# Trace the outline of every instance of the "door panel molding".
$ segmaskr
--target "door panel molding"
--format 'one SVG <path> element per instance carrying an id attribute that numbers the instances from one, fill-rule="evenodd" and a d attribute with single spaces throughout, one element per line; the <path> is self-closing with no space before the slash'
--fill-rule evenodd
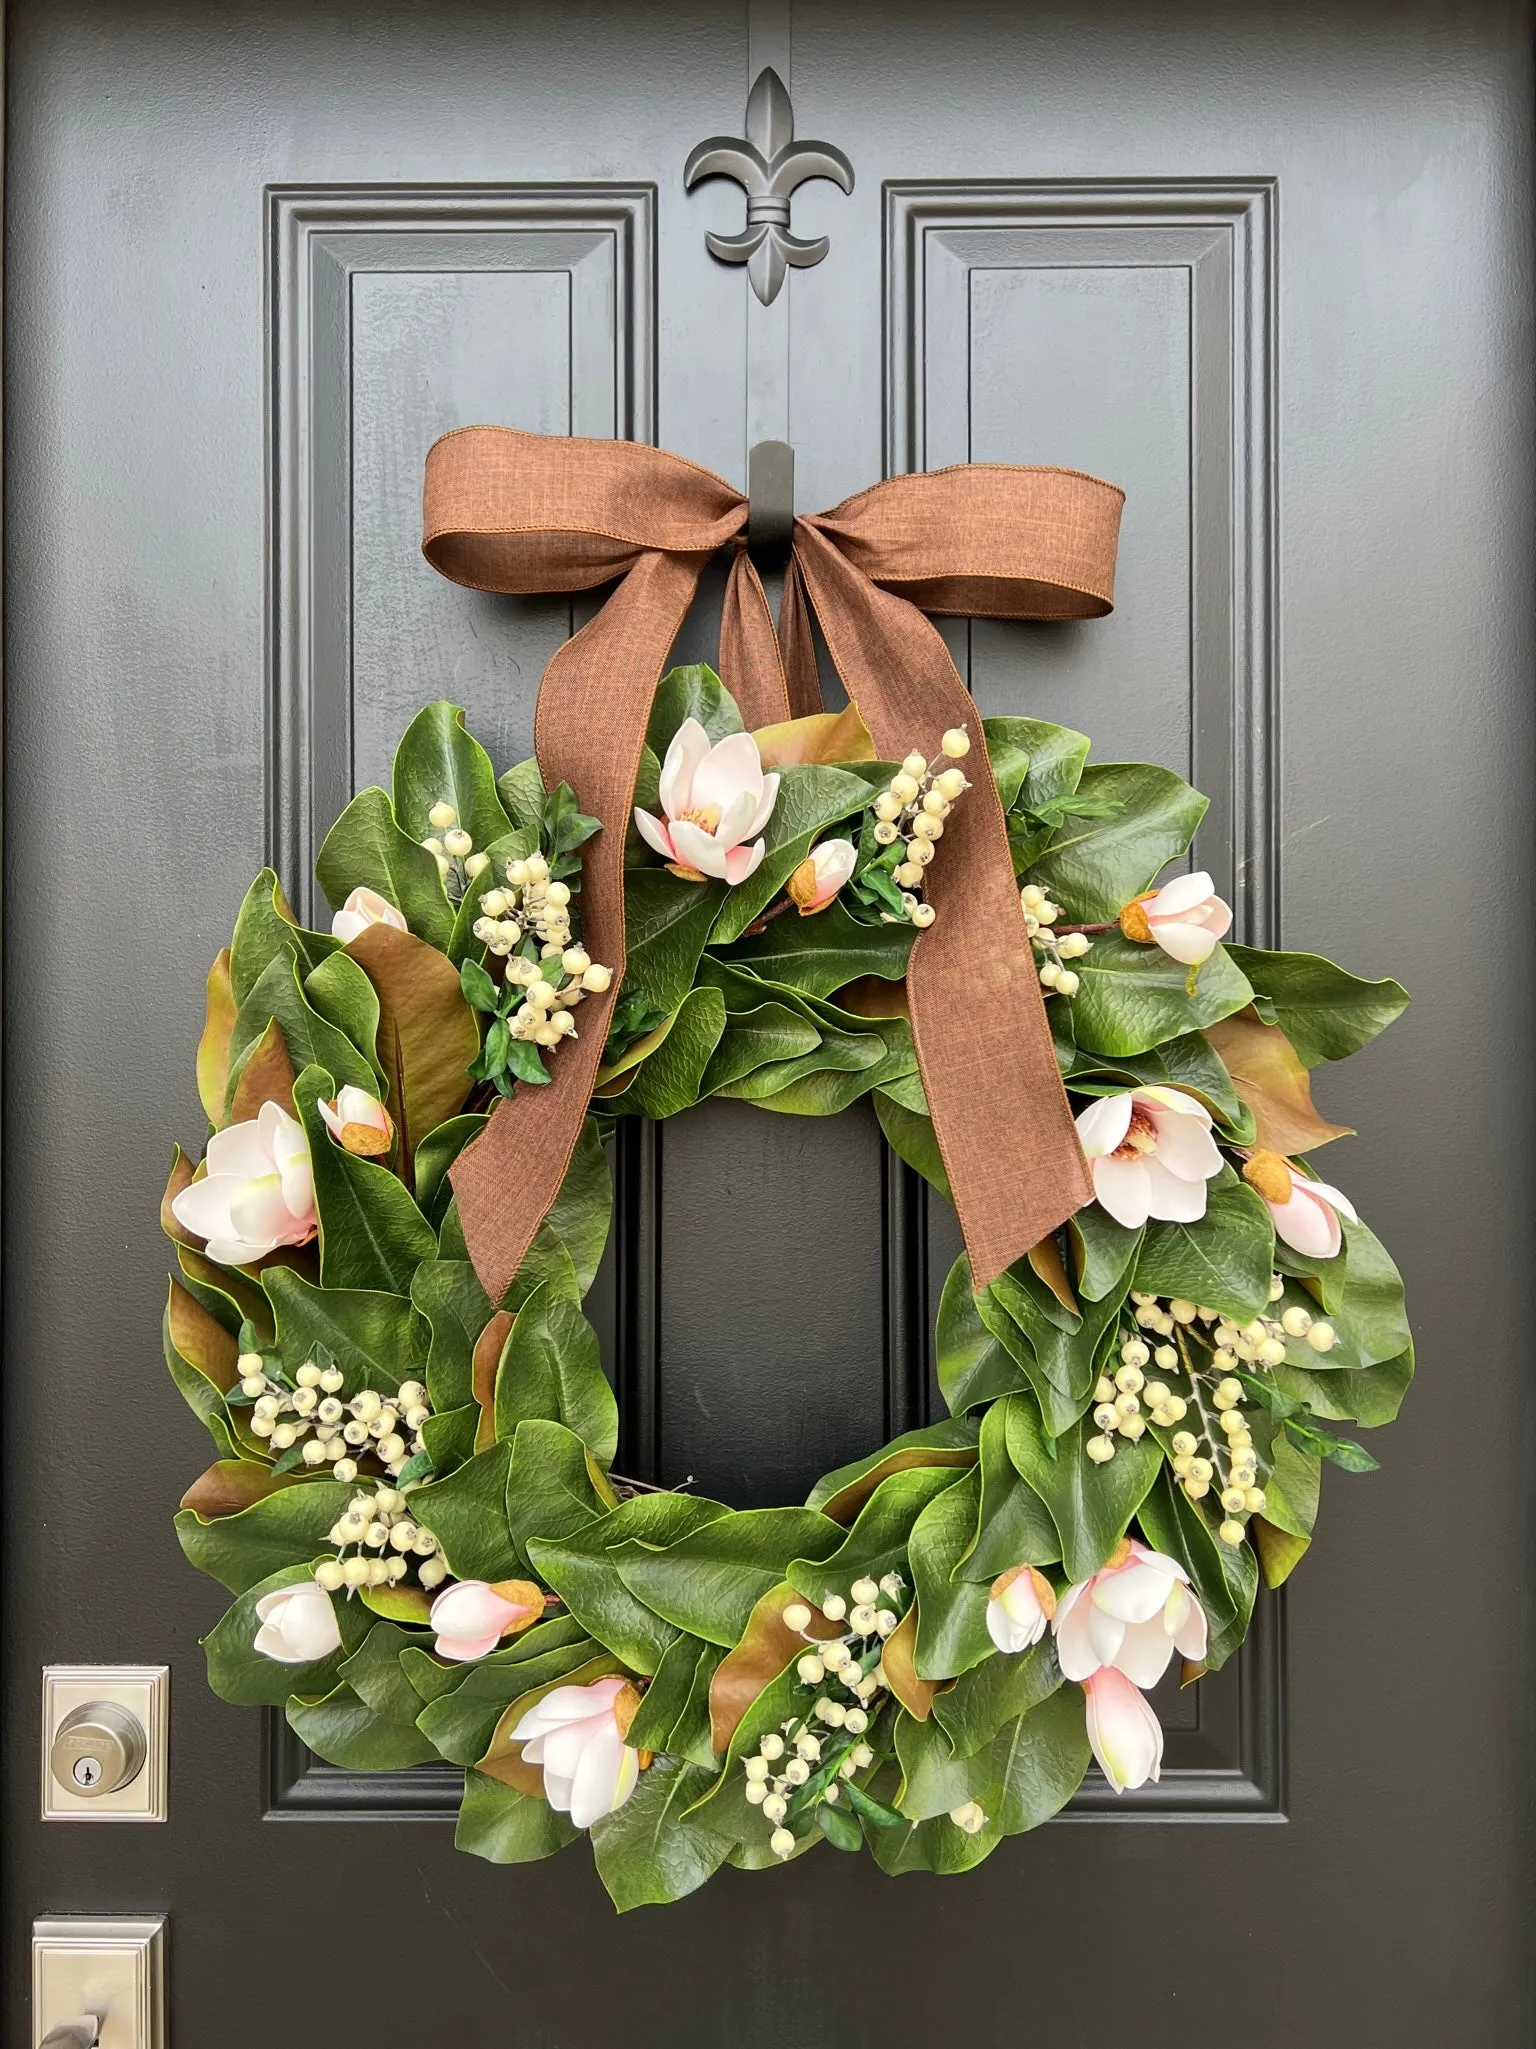
<path id="1" fill-rule="evenodd" d="M 353 483 L 360 458 L 393 468 L 390 449 L 363 450 L 370 426 L 359 349 L 393 314 L 371 297 L 392 280 L 402 295 L 436 279 L 446 293 L 471 280 L 525 280 L 545 288 L 544 320 L 564 329 L 565 385 L 544 395 L 553 418 L 521 417 L 522 397 L 506 400 L 515 423 L 561 432 L 647 441 L 653 438 L 656 400 L 655 264 L 657 196 L 653 185 L 518 185 L 492 187 L 335 185 L 269 188 L 266 195 L 269 469 L 268 852 L 302 917 L 311 917 L 313 859 L 325 832 L 353 793 L 356 763 L 359 537 Z M 391 494 L 398 512 L 413 511 L 425 446 L 460 420 L 455 368 L 473 388 L 484 368 L 454 360 L 453 305 L 424 309 L 415 298 L 400 310 L 438 315 L 437 336 L 449 356 L 448 389 L 436 385 L 437 362 L 412 364 L 420 378 L 414 446 L 399 453 L 414 464 L 408 492 Z M 449 599 L 448 587 L 423 566 L 418 601 L 390 624 L 397 658 L 404 662 L 440 653 L 431 636 L 432 615 Z M 555 644 L 575 629 L 571 605 L 529 605 L 537 675 L 539 642 Z M 502 639 L 522 640 L 514 619 L 501 600 Z M 463 687 L 444 662 L 443 688 Z M 388 405 L 386 387 L 373 391 L 375 405 Z M 526 674 L 515 654 L 503 666 Z M 412 704 L 433 693 L 418 684 Z"/>

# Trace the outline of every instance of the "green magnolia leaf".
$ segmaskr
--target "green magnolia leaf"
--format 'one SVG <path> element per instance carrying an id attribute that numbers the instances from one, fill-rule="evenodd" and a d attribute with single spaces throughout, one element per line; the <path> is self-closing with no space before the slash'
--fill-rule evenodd
<path id="1" fill-rule="evenodd" d="M 324 1658 L 302 1666 L 278 1662 L 254 1650 L 254 1640 L 260 1625 L 256 1613 L 257 1603 L 270 1593 L 314 1582 L 310 1563 L 283 1566 L 244 1590 L 203 1642 L 210 1688 L 222 1699 L 238 1705 L 279 1706 L 297 1689 L 324 1695 L 337 1684 L 340 1662 L 360 1643 L 373 1619 L 356 1604 L 331 1599 L 341 1636 L 340 1648 Z"/>
<path id="2" fill-rule="evenodd" d="M 465 1789 L 454 1836 L 455 1848 L 494 1864 L 515 1864 L 546 1858 L 576 1840 L 578 1833 L 566 1814 L 552 1808 L 545 1799 L 520 1792 L 472 1768 L 465 1773 Z"/>
<path id="3" fill-rule="evenodd" d="M 285 1717 L 307 1748 L 324 1760 L 343 1769 L 361 1771 L 395 1770 L 436 1760 L 438 1754 L 432 1742 L 409 1720 L 402 1722 L 381 1714 L 359 1697 L 350 1685 L 342 1684 L 321 1698 L 290 1698 Z"/>
<path id="4" fill-rule="evenodd" d="M 617 1098 L 607 1099 L 614 1108 L 631 1111 L 658 1121 L 693 1106 L 704 1092 L 704 1076 L 726 1026 L 724 1000 L 716 989 L 703 987 L 691 990 L 671 1020 L 665 1036 L 654 1052 L 633 1070 L 633 1079 Z"/>
<path id="5" fill-rule="evenodd" d="M 421 1700 L 400 1666 L 404 1650 L 419 1646 L 420 1636 L 385 1620 L 375 1622 L 360 1647 L 340 1667 L 340 1677 L 375 1714 L 387 1720 L 413 1725 L 420 1710 Z"/>
<path id="6" fill-rule="evenodd" d="M 1232 947 L 1232 959 L 1254 988 L 1264 1020 L 1282 1028 L 1305 1067 L 1344 1058 L 1364 1047 L 1401 1014 L 1410 998 L 1395 980 L 1363 981 L 1318 955 Z"/>
<path id="7" fill-rule="evenodd" d="M 682 1634 L 667 1647 L 635 1714 L 626 1738 L 632 1748 L 655 1753 L 671 1753 L 670 1735 L 687 1706 L 693 1687 L 700 1654 L 706 1647 L 701 1639 Z"/>
<path id="8" fill-rule="evenodd" d="M 470 833 L 476 849 L 486 849 L 519 821 L 509 819 L 499 797 L 495 771 L 484 749 L 465 730 L 463 710 L 445 701 L 426 705 L 411 722 L 397 748 L 393 772 L 393 812 L 400 829 L 417 842 L 440 832 L 429 820 L 430 809 L 442 800 L 454 805 L 459 826 Z"/>
<path id="9" fill-rule="evenodd" d="M 807 1506 L 820 1509 L 842 1525 L 850 1523 L 881 1484 L 892 1474 L 909 1468 L 930 1467 L 961 1469 L 975 1464 L 979 1424 L 974 1418 L 954 1418 L 901 1435 L 884 1446 L 822 1477 L 811 1490 Z"/>
<path id="10" fill-rule="evenodd" d="M 978 1663 L 959 1677 L 953 1686 L 935 1693 L 932 1716 L 948 1740 L 954 1757 L 966 1760 L 993 1742 L 1000 1732 L 1054 1693 L 1062 1683 L 1053 1641 L 1048 1635 L 1041 1643 L 1019 1654 L 999 1654 Z"/>
<path id="11" fill-rule="evenodd" d="M 980 1477 L 973 1468 L 926 1505 L 912 1529 L 907 1549 L 919 1612 L 914 1662 L 919 1678 L 947 1681 L 993 1655 L 994 1648 L 986 1627 L 987 1587 L 953 1576 L 956 1568 L 975 1542 L 980 1502 Z"/>
<path id="12" fill-rule="evenodd" d="M 622 1503 L 611 1514 L 558 1540 L 532 1539 L 527 1548 L 536 1573 L 561 1596 L 570 1610 L 595 1638 L 636 1673 L 652 1674 L 678 1630 L 637 1598 L 621 1580 L 608 1549 L 634 1542 L 658 1545 L 673 1543 L 705 1524 L 730 1512 L 721 1504 L 667 1491 L 640 1495 Z"/>
<path id="13" fill-rule="evenodd" d="M 530 757 L 505 772 L 497 781 L 498 799 L 516 831 L 537 833 L 541 824 L 546 794 L 537 761 Z"/>
<path id="14" fill-rule="evenodd" d="M 1122 807 L 1109 816 L 1071 818 L 1054 834 L 1030 875 L 1077 923 L 1117 919 L 1125 904 L 1146 891 L 1163 868 L 1186 853 L 1209 802 L 1173 772 L 1151 764 L 1095 764 L 1084 768 L 1076 789 L 1085 796 Z"/>
<path id="15" fill-rule="evenodd" d="M 413 1185 L 416 1201 L 431 1223 L 440 1225 L 452 1193 L 447 1172 L 464 1148 L 484 1129 L 488 1119 L 482 1112 L 455 1116 L 428 1133 L 417 1147 L 414 1164 Z"/>
<path id="16" fill-rule="evenodd" d="M 974 1542 L 962 1552 L 952 1570 L 956 1578 L 990 1584 L 1000 1574 L 1021 1564 L 1045 1565 L 1060 1558 L 1060 1539 L 1048 1508 L 1018 1472 L 1007 1446 L 1008 1400 L 994 1402 L 983 1417 L 980 1444 L 980 1506 Z"/>
<path id="17" fill-rule="evenodd" d="M 1023 1388 L 1028 1384 L 1018 1363 L 987 1326 L 977 1308 L 968 1258 L 963 1253 L 949 1272 L 941 1296 L 936 1329 L 936 1368 L 940 1390 L 953 1415 L 962 1414 L 965 1410 Z"/>
<path id="18" fill-rule="evenodd" d="M 418 1267 L 411 1288 L 412 1305 L 424 1317 L 431 1337 L 425 1379 L 432 1408 L 440 1414 L 474 1402 L 473 1351 L 492 1309 L 468 1261 L 428 1260 Z"/>
<path id="19" fill-rule="evenodd" d="M 1006 1834 L 1025 1833 L 1057 1814 L 1078 1790 L 1090 1760 L 1083 1699 L 1077 1686 L 1063 1686 L 1002 1731 L 986 1755 L 992 1767 L 995 1788 L 981 1802 L 990 1820 Z"/>
<path id="20" fill-rule="evenodd" d="M 1023 1478 L 1046 1504 L 1061 1538 L 1063 1567 L 1072 1583 L 1086 1580 L 1106 1562 L 1153 1485 L 1162 1466 L 1162 1453 L 1149 1437 L 1133 1443 L 1117 1438 L 1114 1458 L 1100 1466 L 1091 1462 L 1084 1448 L 1092 1424 L 1080 1423 L 1058 1440 L 1055 1457 L 1050 1454 L 1035 1406 L 1027 1397 L 1009 1397 L 1006 1430 L 1008 1450 Z"/>
<path id="21" fill-rule="evenodd" d="M 687 718 L 697 719 L 713 742 L 744 729 L 739 710 L 720 678 L 706 663 L 676 666 L 661 677 L 654 694 L 647 732 L 647 744 L 658 761 L 664 761 L 671 740 Z"/>
<path id="22" fill-rule="evenodd" d="M 874 1106 L 885 1140 L 903 1161 L 918 1172 L 948 1200 L 950 1188 L 931 1119 L 911 1112 L 885 1091 L 875 1092 Z"/>
<path id="23" fill-rule="evenodd" d="M 747 881 L 731 889 L 713 927 L 709 944 L 716 949 L 736 941 L 782 890 L 817 838 L 833 836 L 828 829 L 841 821 L 854 819 L 866 809 L 872 796 L 869 778 L 842 768 L 827 766 L 790 766 L 779 770 L 780 785 L 774 809 L 764 829 L 765 855 L 757 870 Z"/>
<path id="24" fill-rule="evenodd" d="M 1173 1086 L 1196 1097 L 1214 1116 L 1234 1132 L 1246 1132 L 1251 1121 L 1222 1058 L 1202 1031 L 1186 1033 L 1136 1055 L 1109 1056 L 1083 1047 L 1075 1053 L 1069 1076 L 1071 1089 L 1078 1094 L 1112 1094 L 1133 1086 Z"/>
<path id="25" fill-rule="evenodd" d="M 174 1520 L 181 1547 L 193 1566 L 219 1581 L 232 1593 L 241 1594 L 274 1573 L 302 1563 L 306 1569 L 315 1556 L 330 1549 L 329 1531 L 348 1505 L 352 1490 L 329 1480 L 307 1479 L 256 1501 L 236 1514 L 208 1518 L 186 1508 Z"/>
<path id="26" fill-rule="evenodd" d="M 811 917 L 786 916 L 775 919 L 760 936 L 738 942 L 730 954 L 733 964 L 745 965 L 767 982 L 788 986 L 810 997 L 824 997 L 865 976 L 902 980 L 916 933 L 912 925 L 866 925 L 854 920 L 839 898 Z"/>
<path id="27" fill-rule="evenodd" d="M 1070 1217 L 1068 1226 L 1073 1252 L 1073 1264 L 1079 1294 L 1088 1301 L 1099 1301 L 1123 1283 L 1124 1276 L 1139 1252 L 1142 1230 L 1130 1230 L 1111 1217 L 1094 1201 Z"/>
<path id="28" fill-rule="evenodd" d="M 447 949 L 455 920 L 433 855 L 397 826 L 389 797 L 382 789 L 368 788 L 353 798 L 327 835 L 316 862 L 316 875 L 333 909 L 340 909 L 353 889 L 369 887 L 400 909 L 414 933 L 436 947 Z"/>
<path id="29" fill-rule="evenodd" d="M 580 1437 L 560 1422 L 535 1417 L 517 1423 L 507 1488 L 507 1518 L 515 1544 L 524 1555 L 529 1538 L 560 1539 L 600 1518 L 616 1505 L 607 1480 Z"/>
<path id="30" fill-rule="evenodd" d="M 529 1266 L 542 1256 L 540 1237 L 551 1234 L 570 1255 L 580 1295 L 585 1295 L 592 1286 L 606 1246 L 613 1208 L 611 1177 L 601 1135 L 595 1118 L 586 1118 L 566 1175 L 530 1252 Z"/>
<path id="31" fill-rule="evenodd" d="M 1271 1370 L 1276 1385 L 1303 1400 L 1314 1416 L 1330 1421 L 1354 1421 L 1366 1427 L 1377 1427 L 1394 1421 L 1414 1372 L 1414 1353 L 1410 1346 L 1399 1358 L 1375 1364 L 1368 1368 L 1313 1372 L 1286 1364 Z"/>
<path id="32" fill-rule="evenodd" d="M 521 1561 L 507 1521 L 506 1498 L 512 1444 L 502 1440 L 474 1456 L 448 1476 L 416 1489 L 410 1495 L 412 1516 L 436 1536 L 450 1570 L 456 1579 L 478 1579 L 494 1582 L 517 1576 Z"/>
<path id="33" fill-rule="evenodd" d="M 1059 1435 L 1085 1411 L 1130 1282 L 1130 1264 L 1097 1301 L 1085 1301 L 1079 1318 L 1066 1311 L 1025 1260 L 1014 1264 L 977 1301 L 978 1310 L 990 1329 L 1008 1346 L 1009 1330 L 996 1312 L 1000 1311 L 1028 1341 L 1019 1357 L 1052 1435 Z"/>
<path id="34" fill-rule="evenodd" d="M 295 1082 L 294 1099 L 309 1142 L 320 1243 L 320 1277 L 324 1287 L 373 1290 L 408 1295 L 418 1266 L 435 1255 L 438 1245 L 430 1227 L 401 1182 L 386 1168 L 348 1153 L 333 1140 L 318 1111 L 317 1102 L 333 1098 L 337 1087 L 330 1074 L 309 1065 Z"/>
<path id="35" fill-rule="evenodd" d="M 1092 951 L 1076 963 L 1081 987 L 1071 1000 L 1077 1045 L 1110 1057 L 1135 1056 L 1232 1015 L 1252 1001 L 1252 988 L 1221 945 L 1195 973 L 1154 945 L 1137 945 L 1114 932 L 1097 938 Z"/>
<path id="36" fill-rule="evenodd" d="M 295 1072 L 312 1066 L 325 1069 L 336 1081 L 328 1093 L 333 1096 L 337 1085 L 353 1085 L 375 1095 L 380 1085 L 371 1058 L 312 1006 L 298 980 L 298 968 L 292 953 L 285 951 L 273 956 L 238 1010 L 231 1038 L 229 1100 L 232 1105 L 245 1059 L 257 1045 L 271 1020 L 276 1019 Z"/>
<path id="37" fill-rule="evenodd" d="M 698 1088 L 702 1098 L 741 1080 L 763 1067 L 795 1062 L 821 1045 L 821 1035 L 816 1026 L 785 1004 L 770 1000 L 747 1012 L 727 1014 L 724 1031 Z"/>
<path id="38" fill-rule="evenodd" d="M 647 1607 L 689 1634 L 729 1649 L 737 1645 L 760 1597 L 785 1578 L 791 1559 L 820 1559 L 837 1553 L 845 1534 L 836 1523 L 810 1508 L 778 1508 L 729 1513 L 707 1522 L 664 1549 L 633 1541 L 610 1552 L 622 1583 Z"/>
<path id="39" fill-rule="evenodd" d="M 836 1549 L 792 1561 L 786 1575 L 797 1591 L 818 1609 L 829 1592 L 848 1596 L 852 1583 L 863 1576 L 878 1581 L 893 1571 L 908 1579 L 908 1543 L 917 1522 L 928 1504 L 968 1476 L 968 1469 L 952 1465 L 914 1464 L 889 1472 L 871 1492 Z"/>
<path id="40" fill-rule="evenodd" d="M 890 1877 L 918 1871 L 947 1875 L 971 1870 L 993 1852 L 1002 1837 L 993 1827 L 972 1834 L 949 1821 L 946 1814 L 918 1823 L 906 1821 L 900 1831 L 877 1830 L 870 1836 L 869 1848 L 883 1872 Z M 873 1781 L 893 1796 L 898 1782 L 895 1772 L 888 1769 Z M 931 1724 L 912 1724 L 927 1729 Z"/>
<path id="41" fill-rule="evenodd" d="M 603 1375 L 598 1334 L 573 1301 L 560 1299 L 547 1284 L 534 1290 L 518 1311 L 505 1345 L 495 1383 L 495 1424 L 498 1437 L 510 1438 L 524 1419 L 543 1418 L 564 1424 L 586 1443 L 597 1459 L 606 1466 L 617 1446 L 618 1414 L 612 1391 Z"/>
<path id="42" fill-rule="evenodd" d="M 343 1399 L 367 1387 L 392 1394 L 403 1380 L 416 1376 L 418 1363 L 413 1346 L 413 1312 L 409 1302 L 392 1293 L 315 1286 L 290 1268 L 274 1266 L 263 1272 L 263 1285 L 275 1312 L 278 1350 L 290 1378 L 323 1347 L 345 1377 Z"/>
<path id="43" fill-rule="evenodd" d="M 1136 1289 L 1167 1297 L 1181 1297 L 1209 1305 L 1244 1323 L 1266 1307 L 1274 1257 L 1274 1230 L 1268 1210 L 1256 1192 L 1235 1177 L 1210 1184 L 1204 1216 L 1192 1224 L 1153 1221 L 1147 1225 L 1134 1271 Z"/>
<path id="44" fill-rule="evenodd" d="M 626 962 L 623 993 L 649 1009 L 669 1016 L 678 1009 L 694 984 L 699 961 L 728 886 L 720 881 L 689 882 L 676 877 L 665 867 L 630 869 L 625 876 Z"/>
<path id="45" fill-rule="evenodd" d="M 989 718 L 982 721 L 989 756 L 1005 812 L 1014 809 L 1037 813 L 1053 802 L 1077 791 L 1091 744 L 1087 737 L 1070 729 L 1044 721 L 1013 718 Z"/>
<path id="46" fill-rule="evenodd" d="M 245 1000 L 273 959 L 285 951 L 292 954 L 306 973 L 339 948 L 340 943 L 328 935 L 308 932 L 298 926 L 274 870 L 265 867 L 251 885 L 238 913 L 230 951 L 229 978 L 236 1007 Z"/>
<path id="47" fill-rule="evenodd" d="M 713 1775 L 700 1767 L 663 1756 L 642 1773 L 633 1793 L 619 1810 L 596 1823 L 591 1831 L 594 1858 L 600 1879 L 620 1912 L 642 1905 L 667 1903 L 695 1891 L 716 1872 L 732 1845 L 732 1837 L 713 1832 L 706 1815 L 689 1818 L 687 1811 L 710 1785 Z"/>

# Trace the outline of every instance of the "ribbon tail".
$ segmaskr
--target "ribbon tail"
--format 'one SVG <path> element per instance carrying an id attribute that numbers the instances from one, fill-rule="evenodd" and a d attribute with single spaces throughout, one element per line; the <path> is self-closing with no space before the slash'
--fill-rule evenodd
<path id="1" fill-rule="evenodd" d="M 792 715 L 784 665 L 767 595 L 755 565 L 742 544 L 737 546 L 729 571 L 720 626 L 720 665 L 722 680 L 735 699 L 748 732 L 781 723 Z"/>
<path id="2" fill-rule="evenodd" d="M 797 718 L 818 713 L 824 708 L 804 577 L 797 549 L 792 556 L 787 570 L 779 623 L 779 634 L 788 686 L 792 717 Z"/>
<path id="3" fill-rule="evenodd" d="M 914 944 L 907 977 L 911 1018 L 919 1070 L 978 1289 L 988 1284 L 1091 1199 L 1093 1189 L 1062 1082 L 1013 872 L 1004 814 L 989 765 L 979 715 L 936 628 L 914 605 L 875 584 L 812 522 L 798 523 L 797 549 L 808 592 L 844 686 L 857 702 L 883 757 L 899 759 L 916 747 L 933 759 L 945 729 L 963 726 L 973 742 L 963 766 L 972 786 L 949 816 L 924 892 L 938 916 Z"/>
<path id="4" fill-rule="evenodd" d="M 450 1171 L 467 1249 L 492 1306 L 500 1306 L 562 1184 L 579 1138 L 624 972 L 624 845 L 630 810 L 654 690 L 690 604 L 707 554 L 644 553 L 595 617 L 555 654 L 544 676 L 536 720 L 536 748 L 546 788 L 568 781 L 582 809 L 603 822 L 585 858 L 579 905 L 581 942 L 593 959 L 613 969 L 610 990 L 587 998 L 576 1012 L 577 1032 L 553 1053 L 547 1086 L 518 1085 L 514 1096 L 498 1102 L 483 1133 L 460 1154 Z"/>

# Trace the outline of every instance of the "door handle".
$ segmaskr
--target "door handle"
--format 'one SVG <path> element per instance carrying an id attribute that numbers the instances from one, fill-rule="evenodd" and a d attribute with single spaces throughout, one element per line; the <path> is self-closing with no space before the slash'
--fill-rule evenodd
<path id="1" fill-rule="evenodd" d="M 60 2023 L 50 2030 L 39 2045 L 39 2049 L 98 2049 L 102 2016 L 87 2014 Z"/>

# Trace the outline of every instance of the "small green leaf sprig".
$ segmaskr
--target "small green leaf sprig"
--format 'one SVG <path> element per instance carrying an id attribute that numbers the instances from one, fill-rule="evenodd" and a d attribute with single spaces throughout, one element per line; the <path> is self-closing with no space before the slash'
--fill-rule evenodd
<path id="1" fill-rule="evenodd" d="M 495 885 L 480 896 L 481 914 L 471 930 L 490 956 L 505 963 L 499 982 L 481 963 L 466 958 L 461 967 L 461 987 L 469 1004 L 492 1020 L 470 1075 L 510 1097 L 519 1081 L 538 1086 L 550 1080 L 542 1055 L 576 1033 L 575 1009 L 588 995 L 605 993 L 612 985 L 612 969 L 592 960 L 575 935 L 573 903 L 580 887 L 580 847 L 601 828 L 600 820 L 581 813 L 569 784 L 562 783 L 546 797 L 540 820 L 538 850 L 504 861 L 505 886 Z"/>
<path id="2" fill-rule="evenodd" d="M 905 1820 L 855 1781 L 876 1762 L 876 1748 L 866 1739 L 880 1713 L 889 1683 L 883 1665 L 883 1644 L 896 1631 L 910 1603 L 904 1579 L 892 1571 L 877 1583 L 867 1577 L 854 1581 L 848 1597 L 828 1591 L 820 1610 L 827 1622 L 847 1624 L 846 1634 L 825 1641 L 807 1639 L 807 1648 L 797 1661 L 798 1692 L 807 1698 L 807 1708 L 761 1738 L 757 1752 L 743 1759 L 748 1803 L 759 1806 L 771 1828 L 770 1847 L 779 1858 L 790 1857 L 816 1826 L 835 1848 L 856 1852 L 864 1847 L 860 1819 L 878 1827 L 905 1827 Z M 780 1619 L 793 1634 L 803 1635 L 812 1622 L 812 1608 L 802 1600 L 787 1604 Z"/>

